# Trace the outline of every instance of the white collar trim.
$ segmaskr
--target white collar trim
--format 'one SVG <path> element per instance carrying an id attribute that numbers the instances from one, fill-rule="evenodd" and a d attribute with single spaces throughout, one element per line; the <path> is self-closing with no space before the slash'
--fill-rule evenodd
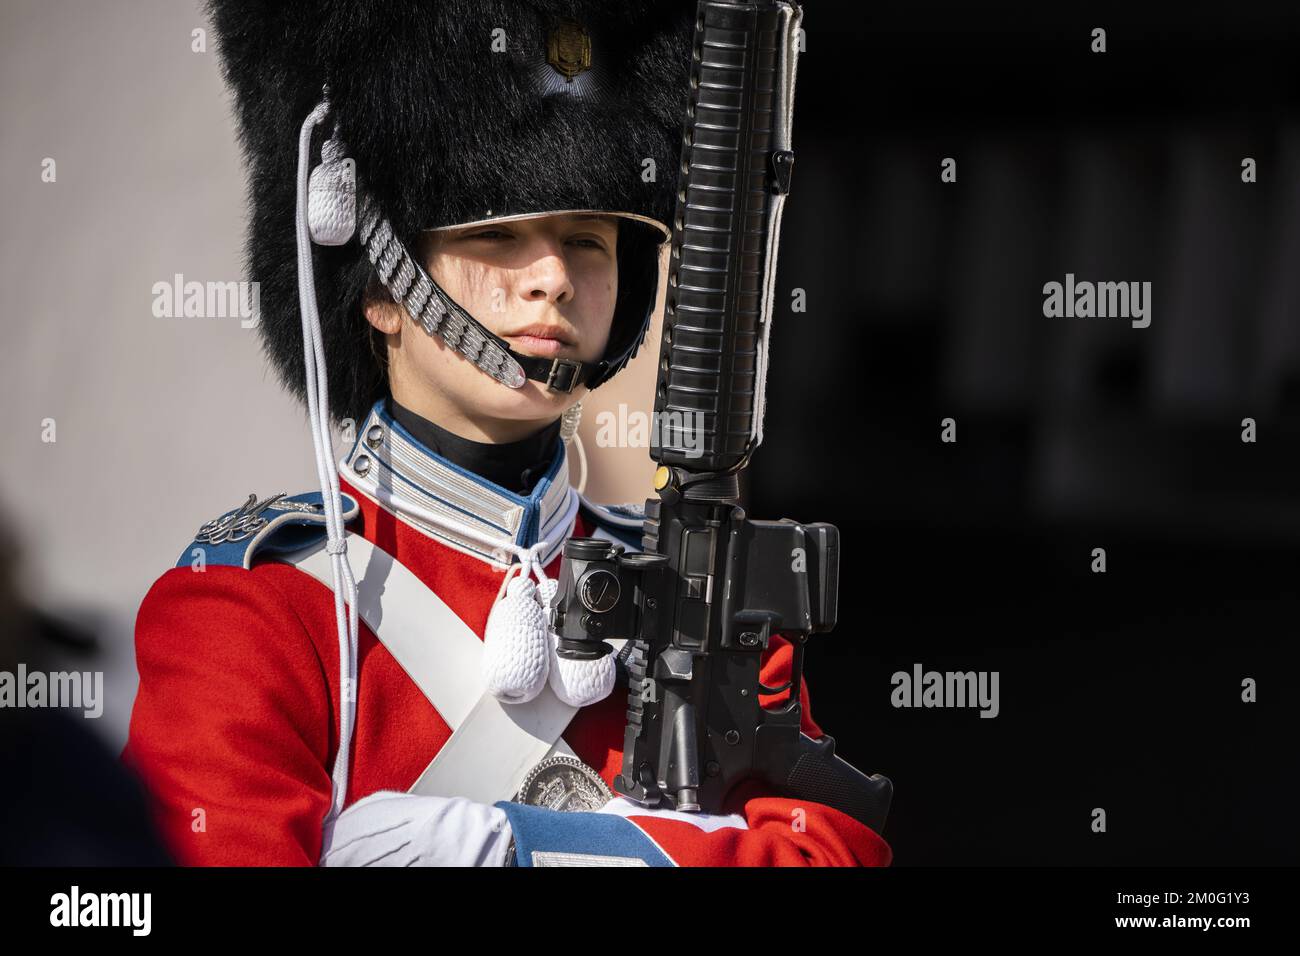
<path id="1" fill-rule="evenodd" d="M 527 498 L 513 493 L 429 450 L 383 411 L 382 401 L 372 409 L 354 445 L 339 466 L 339 474 L 382 507 L 424 533 L 461 552 L 505 568 L 511 561 L 511 547 L 533 547 L 539 540 L 548 542 L 540 555 L 545 566 L 557 555 L 570 534 L 579 506 L 579 494 L 570 486 L 566 446 L 561 440 L 557 460 Z"/>

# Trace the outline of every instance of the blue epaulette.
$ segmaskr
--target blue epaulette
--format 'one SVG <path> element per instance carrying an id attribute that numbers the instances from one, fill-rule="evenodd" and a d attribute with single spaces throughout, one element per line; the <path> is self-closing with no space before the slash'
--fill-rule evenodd
<path id="1" fill-rule="evenodd" d="M 580 495 L 580 512 L 588 523 L 596 525 L 598 532 L 592 536 L 603 537 L 624 545 L 628 551 L 637 552 L 642 551 L 642 526 L 644 519 L 644 506 L 630 503 L 626 504 L 611 505 L 597 504 Z"/>
<path id="2" fill-rule="evenodd" d="M 254 494 L 241 506 L 205 523 L 177 561 L 177 567 L 191 566 L 201 558 L 205 565 L 221 565 L 251 568 L 254 555 L 291 553 L 327 537 L 322 493 L 316 491 L 290 497 L 282 494 L 259 500 Z M 359 515 L 359 505 L 351 495 L 340 494 L 343 521 L 347 523 Z"/>

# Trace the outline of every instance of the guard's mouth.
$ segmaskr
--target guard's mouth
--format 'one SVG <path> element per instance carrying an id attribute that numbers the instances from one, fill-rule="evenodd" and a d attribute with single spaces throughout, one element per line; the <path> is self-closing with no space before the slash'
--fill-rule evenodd
<path id="1" fill-rule="evenodd" d="M 552 358 L 557 357 L 564 349 L 574 346 L 573 336 L 559 325 L 536 324 L 502 336 L 516 349 L 539 357 Z"/>

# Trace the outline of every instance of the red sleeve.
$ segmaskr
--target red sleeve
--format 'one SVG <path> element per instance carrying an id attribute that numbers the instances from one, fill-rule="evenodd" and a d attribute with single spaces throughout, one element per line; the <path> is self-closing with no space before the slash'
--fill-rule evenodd
<path id="1" fill-rule="evenodd" d="M 767 796 L 756 796 L 738 801 L 746 827 L 722 826 L 709 830 L 699 824 L 667 815 L 632 813 L 627 816 L 677 866 L 787 866 L 832 867 L 888 866 L 892 859 L 892 850 L 876 832 L 836 809 L 807 801 Z"/>
<path id="2" fill-rule="evenodd" d="M 319 859 L 322 821 L 330 805 L 333 713 L 328 681 L 307 631 L 280 590 L 257 574 L 240 568 L 214 566 L 201 573 L 180 567 L 164 574 L 147 594 L 137 618 L 136 647 L 140 683 L 123 758 L 142 778 L 153 799 L 156 820 L 177 860 L 189 865 L 315 865 Z"/>

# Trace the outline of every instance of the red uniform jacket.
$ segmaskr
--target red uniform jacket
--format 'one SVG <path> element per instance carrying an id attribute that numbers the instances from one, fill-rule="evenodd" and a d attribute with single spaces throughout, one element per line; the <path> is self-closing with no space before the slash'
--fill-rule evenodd
<path id="1" fill-rule="evenodd" d="M 251 560 L 251 566 L 210 564 L 202 572 L 184 564 L 166 572 L 147 593 L 139 612 L 135 636 L 140 684 L 123 759 L 141 775 L 154 800 L 157 821 L 177 859 L 189 865 L 316 865 L 321 855 L 322 822 L 331 805 L 331 773 L 338 742 L 338 645 L 333 596 L 316 578 L 271 556 Z M 649 811 L 630 819 L 678 865 L 888 865 L 892 853 L 879 834 L 831 807 L 756 793 L 749 786 L 735 793 L 726 811 L 740 813 L 749 826 L 705 830 Z M 347 805 L 380 790 L 408 790 L 453 731 L 364 623 L 360 625 L 356 717 Z M 442 598 L 481 639 L 504 572 L 489 561 L 436 538 L 345 481 L 342 490 L 358 500 L 361 513 L 348 527 L 388 552 Z M 577 711 L 563 738 L 609 785 L 621 768 L 627 688 L 617 686 L 608 698 Z M 792 648 L 778 637 L 765 655 L 762 681 L 772 687 L 787 681 Z M 812 717 L 804 687 L 803 731 L 816 738 L 823 734 Z M 579 514 L 569 533 L 582 536 L 593 532 L 591 519 Z M 560 571 L 558 555 L 546 569 L 553 578 Z M 783 694 L 759 699 L 765 707 L 781 701 Z"/>

